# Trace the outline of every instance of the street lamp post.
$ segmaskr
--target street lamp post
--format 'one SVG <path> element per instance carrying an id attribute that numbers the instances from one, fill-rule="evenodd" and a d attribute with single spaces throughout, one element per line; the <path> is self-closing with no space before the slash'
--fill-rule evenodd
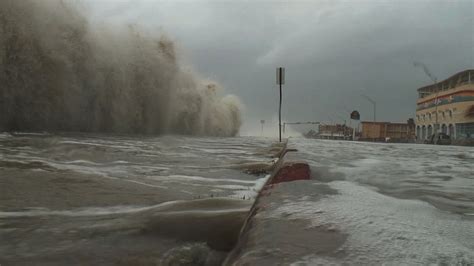
<path id="1" fill-rule="evenodd" d="M 373 121 L 376 122 L 376 103 L 373 99 L 366 95 L 362 94 L 361 96 L 368 100 L 368 101 L 372 103 L 373 107 Z"/>

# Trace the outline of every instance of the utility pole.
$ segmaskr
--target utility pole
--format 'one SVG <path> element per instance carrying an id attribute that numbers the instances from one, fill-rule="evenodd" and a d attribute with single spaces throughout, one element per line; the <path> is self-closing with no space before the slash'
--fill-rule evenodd
<path id="1" fill-rule="evenodd" d="M 281 119 L 281 115 L 282 97 L 282 84 L 286 83 L 285 82 L 285 68 L 281 67 L 279 67 L 276 69 L 277 79 L 277 83 L 279 86 L 279 96 L 280 94 L 279 103 L 279 140 L 281 143 L 281 134 L 282 128 Z"/>
<path id="2" fill-rule="evenodd" d="M 368 96 L 364 94 L 361 95 L 361 96 L 368 100 L 368 101 L 372 103 L 373 107 L 373 122 L 376 122 L 376 103 L 373 99 Z"/>

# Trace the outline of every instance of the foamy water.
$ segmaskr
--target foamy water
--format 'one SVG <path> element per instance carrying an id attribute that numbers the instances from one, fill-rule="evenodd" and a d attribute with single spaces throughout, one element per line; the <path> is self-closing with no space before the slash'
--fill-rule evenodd
<path id="1" fill-rule="evenodd" d="M 285 201 L 268 215 L 275 218 L 284 216 L 308 221 L 311 228 L 329 228 L 329 232 L 335 232 L 348 238 L 332 253 L 323 256 L 309 252 L 294 260 L 294 265 L 338 264 L 367 265 L 472 265 L 474 261 L 474 152 L 473 147 L 435 146 L 404 144 L 386 144 L 328 141 L 304 139 L 293 139 L 289 142 L 300 151 L 295 157 L 307 160 L 311 166 L 314 180 L 289 187 L 290 191 L 301 186 L 309 195 L 317 190 L 317 184 L 324 184 L 334 191 L 321 197 L 294 197 Z"/>
<path id="2" fill-rule="evenodd" d="M 474 213 L 474 147 L 417 145 L 413 144 L 389 144 L 304 140 L 295 140 L 295 144 L 301 152 L 301 156 L 307 158 L 316 174 L 329 181 L 336 180 L 346 180 L 358 184 L 372 186 L 381 193 L 392 195 L 399 198 L 411 198 L 428 202 L 444 210 L 467 215 Z"/>
<path id="3" fill-rule="evenodd" d="M 197 138 L 173 136 L 156 137 L 77 134 L 0 134 L 0 239 L 0 264 L 22 264 L 34 261 L 38 264 L 59 265 L 69 264 L 134 265 L 171 265 L 187 262 L 204 265 L 219 265 L 235 242 L 255 196 L 269 175 L 264 173 L 254 175 L 246 174 L 246 167 L 257 164 L 270 166 L 277 160 L 268 156 L 271 140 L 258 138 Z M 259 250 L 251 255 L 275 262 L 285 260 L 285 265 L 349 264 L 354 265 L 416 265 L 420 264 L 471 265 L 474 261 L 474 207 L 473 148 L 398 144 L 386 144 L 290 139 L 289 144 L 300 151 L 288 155 L 289 159 L 304 159 L 311 165 L 313 180 L 282 184 L 275 188 L 275 195 L 285 195 L 267 199 L 265 210 L 258 214 L 268 220 Z M 274 242 L 278 235 L 285 242 Z M 295 227 L 287 225 L 291 220 Z"/>
<path id="4" fill-rule="evenodd" d="M 155 137 L 78 134 L 68 134 L 58 135 L 46 134 L 2 133 L 0 137 L 0 239 L 0 264 L 20 264 L 34 261 L 39 264 L 57 265 L 74 264 L 111 264 L 142 265 L 162 261 L 172 265 L 175 260 L 208 261 L 207 265 L 216 265 L 222 260 L 237 238 L 240 227 L 248 212 L 256 194 L 268 177 L 268 173 L 246 174 L 246 167 L 255 164 L 272 165 L 276 159 L 268 156 L 271 141 L 267 139 L 243 138 L 198 138 L 174 136 Z M 204 253 L 197 257 L 193 257 L 196 252 Z"/>

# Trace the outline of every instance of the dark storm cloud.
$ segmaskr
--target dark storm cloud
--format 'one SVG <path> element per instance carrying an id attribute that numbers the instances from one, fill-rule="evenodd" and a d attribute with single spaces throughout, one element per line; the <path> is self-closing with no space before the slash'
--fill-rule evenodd
<path id="1" fill-rule="evenodd" d="M 260 119 L 270 119 L 275 116 L 277 109 L 277 93 L 274 74 L 276 66 L 284 65 L 287 69 L 287 83 L 284 88 L 284 102 L 283 115 L 286 120 L 311 120 L 334 121 L 341 120 L 347 116 L 347 110 L 360 109 L 363 119 L 372 119 L 371 107 L 361 94 L 368 94 L 378 102 L 378 120 L 404 121 L 415 114 L 416 88 L 431 83 L 421 70 L 413 67 L 413 61 L 423 61 L 440 80 L 464 69 L 474 67 L 474 1 L 228 1 L 103 1 L 90 2 L 91 13 L 97 20 L 119 25 L 126 23 L 135 23 L 151 31 L 165 32 L 178 42 L 185 54 L 183 58 L 201 74 L 220 81 L 230 92 L 239 95 L 246 106 L 244 131 L 253 126 L 257 126 Z"/>

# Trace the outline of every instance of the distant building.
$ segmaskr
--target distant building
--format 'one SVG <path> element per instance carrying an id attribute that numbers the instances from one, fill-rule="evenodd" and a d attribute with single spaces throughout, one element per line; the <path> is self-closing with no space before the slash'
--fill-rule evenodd
<path id="1" fill-rule="evenodd" d="M 317 138 L 326 139 L 343 139 L 347 140 L 351 138 L 353 133 L 353 128 L 341 124 L 329 125 L 325 125 L 321 124 L 318 128 L 318 132 L 315 137 Z"/>
<path id="2" fill-rule="evenodd" d="M 445 80 L 432 85 L 426 86 L 418 89 L 419 96 L 417 102 L 416 117 L 415 119 L 417 140 L 424 140 L 434 133 L 438 130 L 449 135 L 454 139 L 467 139 L 474 138 L 474 70 L 465 70 L 454 75 Z"/>
<path id="3" fill-rule="evenodd" d="M 415 140 L 415 125 L 413 119 L 411 119 L 406 123 L 376 122 L 364 121 L 361 122 L 362 128 L 360 140 L 370 141 L 405 142 L 411 142 Z"/>

